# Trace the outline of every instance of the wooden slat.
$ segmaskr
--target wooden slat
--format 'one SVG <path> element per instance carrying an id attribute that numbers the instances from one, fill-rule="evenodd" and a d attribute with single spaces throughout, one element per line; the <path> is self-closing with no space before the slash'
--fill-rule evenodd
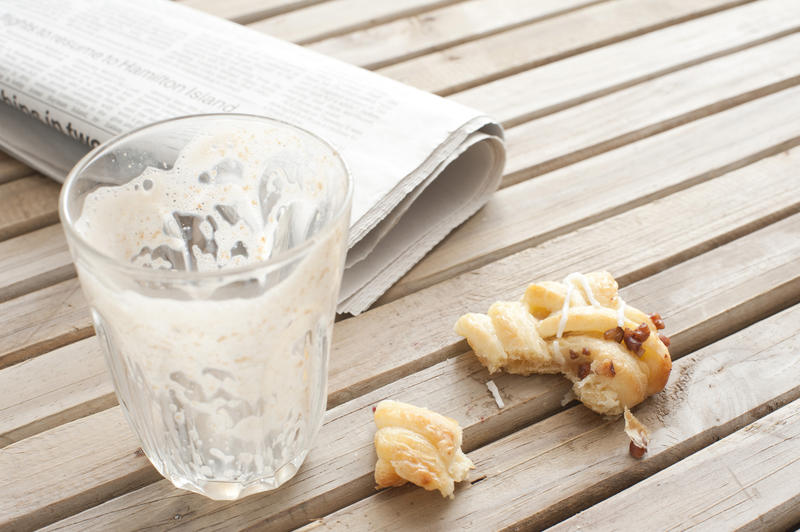
<path id="1" fill-rule="evenodd" d="M 182 493 L 163 481 L 85 512 L 60 524 L 89 529 L 134 522 L 139 526 L 164 527 L 177 516 L 182 524 L 196 528 L 212 527 L 220 523 L 237 528 L 268 522 L 273 530 L 293 528 L 308 520 L 372 492 L 371 473 L 375 463 L 371 437 L 374 431 L 369 406 L 384 398 L 394 398 L 427 406 L 459 420 L 465 428 L 465 449 L 474 449 L 530 422 L 541 419 L 559 409 L 561 397 L 568 388 L 568 381 L 554 376 L 523 377 L 506 375 L 492 376 L 506 398 L 506 407 L 500 412 L 483 384 L 488 377 L 472 354 L 468 353 L 405 378 L 330 411 L 318 441 L 327 443 L 317 448 L 294 481 L 275 493 L 251 497 L 236 503 L 214 503 L 194 494 Z M 760 268 L 730 262 L 731 256 L 752 258 L 750 243 L 764 241 L 753 236 L 747 242 L 715 251 L 704 276 L 693 279 L 695 290 L 685 290 L 689 297 L 678 303 L 682 311 L 659 301 L 686 277 L 683 264 L 629 287 L 647 294 L 648 308 L 656 305 L 669 316 L 669 325 L 676 342 L 688 329 L 712 332 L 700 322 L 690 322 L 683 313 L 695 306 L 707 306 L 711 314 L 722 315 L 735 309 L 747 313 L 753 310 L 745 293 L 761 294 L 751 285 L 760 283 Z M 792 279 L 795 301 L 800 295 L 800 279 L 787 260 L 779 268 L 784 279 Z M 722 281 L 720 291 L 696 289 L 717 273 Z M 791 227 L 779 228 L 775 236 L 797 229 L 800 219 L 797 215 Z M 735 304 L 729 296 L 732 292 L 744 296 Z M 684 353 L 677 345 L 673 350 L 677 358 Z M 778 289 L 772 296 L 785 295 L 786 291 Z M 735 284 L 744 290 L 732 289 Z M 705 343 L 716 337 L 708 336 Z"/>
<path id="2" fill-rule="evenodd" d="M 605 2 L 477 40 L 378 69 L 379 73 L 421 89 L 446 95 L 597 48 L 745 3 L 751 0 L 645 0 L 617 0 Z"/>
<path id="3" fill-rule="evenodd" d="M 622 419 L 607 420 L 578 405 L 468 454 L 477 467 L 471 478 L 480 481 L 461 487 L 452 501 L 409 487 L 388 489 L 315 522 L 307 529 L 362 530 L 420 530 L 434 522 L 441 529 L 543 528 L 662 469 L 772 411 L 800 397 L 800 359 L 794 355 L 800 347 L 800 307 L 794 307 L 677 361 L 666 390 L 636 408 L 636 416 L 651 429 L 651 442 L 643 460 L 631 459 Z M 638 500 L 639 508 L 651 501 Z"/>
<path id="4" fill-rule="evenodd" d="M 789 530 L 800 521 L 800 495 L 797 488 L 800 475 L 800 455 L 798 451 L 800 439 L 800 401 L 794 401 L 718 442 L 554 527 L 552 532 L 584 529 L 607 531 L 640 528 L 655 530 L 685 530 L 693 528 L 724 530 Z M 646 518 L 638 511 L 646 500 L 648 509 Z"/>
<path id="5" fill-rule="evenodd" d="M 414 15 L 460 1 L 461 0 L 394 0 L 390 2 L 376 2 L 372 0 L 329 0 L 329 1 L 253 23 L 249 27 L 255 30 L 264 32 L 276 37 L 302 44 L 384 23 L 393 20 Z"/>
<path id="6" fill-rule="evenodd" d="M 104 421 L 102 425 L 107 434 L 129 439 L 130 431 L 124 418 L 117 409 L 112 409 L 96 414 L 92 419 L 84 418 L 0 449 L 0 490 L 4 492 L 0 505 L 0 527 L 17 530 L 32 529 L 43 523 L 49 522 L 65 512 L 77 511 L 86 505 L 101 501 L 112 491 L 121 494 L 156 480 L 158 474 L 136 444 L 124 455 L 117 454 L 118 447 L 105 447 L 97 444 L 99 434 L 91 430 L 75 430 L 85 424 L 95 422 L 98 418 Z M 36 515 L 21 520 L 16 502 L 34 498 L 40 501 Z M 92 463 L 93 467 L 68 480 L 63 477 L 61 471 L 70 470 L 69 463 Z M 133 472 L 121 478 L 116 476 L 113 485 L 108 485 L 106 480 L 112 471 L 117 473 L 124 468 L 130 468 Z M 84 489 L 79 498 L 69 496 L 69 485 L 83 485 Z M 50 477 L 55 481 L 50 486 L 38 485 L 31 479 Z M 39 457 L 36 461 L 19 468 L 20 460 L 31 454 Z M 62 437 L 64 430 L 70 430 L 70 438 L 66 439 Z M 60 492 L 64 498 L 56 496 Z"/>
<path id="7" fill-rule="evenodd" d="M 612 214 L 697 182 L 751 163 L 760 158 L 780 152 L 796 144 L 800 139 L 800 109 L 793 104 L 800 99 L 800 88 L 795 87 L 690 123 L 677 128 L 498 191 L 478 214 L 459 227 L 402 278 L 379 300 L 379 304 L 393 300 L 458 273 L 471 269 L 544 240 L 574 229 L 599 217 Z M 536 157 L 536 149 L 514 132 L 525 125 L 508 130 L 508 170 L 523 168 L 525 160 L 531 170 L 543 159 Z M 547 137 L 537 137 L 544 146 Z M 512 181 L 513 173 L 505 178 Z M 563 131 L 573 131 L 570 126 Z"/>
<path id="8" fill-rule="evenodd" d="M 93 333 L 90 314 L 77 279 L 71 279 L 0 304 L 0 369 L 45 352 L 89 336 Z"/>
<path id="9" fill-rule="evenodd" d="M 763 0 L 644 35 L 476 87 L 450 96 L 455 100 L 488 112 L 509 126 L 544 115 L 727 53 L 796 31 L 800 26 L 800 4 L 791 0 Z"/>
<path id="10" fill-rule="evenodd" d="M 800 214 L 714 251 L 702 258 L 684 263 L 623 290 L 623 296 L 649 310 L 655 307 L 667 317 L 674 340 L 674 354 L 680 354 L 694 346 L 681 339 L 691 329 L 696 342 L 703 344 L 726 332 L 730 326 L 739 327 L 760 317 L 765 313 L 800 299 L 800 278 L 793 263 L 800 258 L 800 242 L 778 254 L 771 253 L 787 235 L 800 230 Z M 487 395 L 482 385 L 485 373 L 469 354 L 439 364 L 388 385 L 328 413 L 328 419 L 340 421 L 350 411 L 363 424 L 363 412 L 372 403 L 384 397 L 398 394 L 408 400 L 407 391 L 419 385 L 417 398 L 451 416 L 468 409 L 470 417 L 467 425 L 468 446 L 476 446 L 491 440 L 491 435 L 518 425 L 525 420 L 543 417 L 557 408 L 567 386 L 565 382 L 542 376 L 533 387 L 525 379 L 519 381 L 514 377 L 500 377 L 497 381 L 510 397 L 504 416 L 487 421 L 494 411 L 487 406 L 482 409 L 472 406 L 477 399 Z M 324 451 L 322 456 L 313 455 L 296 488 L 288 488 L 287 498 L 276 493 L 267 500 L 275 518 L 290 519 L 286 526 L 300 524 L 294 512 L 284 515 L 288 505 L 292 507 L 313 495 L 321 495 L 344 480 L 344 465 L 337 462 L 341 456 L 364 457 L 364 449 L 342 449 L 338 447 Z M 176 497 L 167 482 L 160 486 L 148 488 L 145 494 L 131 495 L 135 501 L 125 500 L 114 503 L 122 520 L 131 518 L 129 512 L 142 507 L 142 499 L 168 509 L 153 515 L 159 522 L 174 515 L 173 511 L 191 503 L 217 515 L 223 505 L 210 505 L 198 496 Z M 356 482 L 366 474 L 364 461 L 351 476 L 356 485 L 342 487 L 343 494 L 323 496 L 321 502 L 346 498 L 357 488 L 358 493 L 364 494 L 365 481 Z M 98 444 L 118 448 L 118 454 L 125 455 L 136 443 L 135 438 L 113 434 L 110 440 Z M 325 426 L 319 441 L 338 442 L 370 429 L 364 426 L 356 430 L 349 426 L 340 435 L 332 434 Z M 27 513 L 35 514 L 40 505 L 48 502 L 39 497 L 32 501 L 18 501 L 19 506 L 29 506 Z M 453 310 L 446 314 L 447 323 L 438 325 L 445 334 L 459 312 Z M 565 275 L 569 268 L 590 269 L 590 264 L 573 264 L 554 271 L 554 275 Z M 712 271 L 720 290 L 697 289 L 707 284 Z M 456 391 L 467 385 L 474 393 L 462 401 Z M 255 509 L 238 504 L 233 513 L 251 514 Z M 80 495 L 73 490 L 84 490 L 92 486 L 76 486 L 67 491 L 75 501 Z M 255 503 L 263 513 L 267 511 L 267 501 L 256 498 Z M 683 279 L 682 298 L 670 298 Z M 135 473 L 124 468 L 116 473 L 121 479 Z M 80 471 L 63 470 L 65 478 L 80 476 Z M 98 424 L 91 430 L 96 434 L 111 434 Z M 73 465 L 79 468 L 93 468 L 89 462 Z M 700 306 L 705 310 L 703 316 L 691 311 Z M 459 293 L 449 295 L 449 304 L 459 298 Z M 107 517 L 110 511 L 105 508 L 96 511 Z M 692 278 L 699 268 L 704 268 L 703 274 Z M 199 509 L 192 509 L 189 513 L 198 517 Z M 529 265 L 520 262 L 517 268 L 524 269 Z M 28 454 L 28 459 L 37 460 L 36 454 Z M 63 438 L 71 438 L 71 432 L 64 432 Z M 485 406 L 494 403 L 487 397 Z M 447 390 L 438 395 L 433 390 Z M 469 310 L 485 310 L 479 306 Z M 162 498 L 170 502 L 157 503 Z M 112 486 L 113 477 L 106 481 Z"/>
<path id="11" fill-rule="evenodd" d="M 470 40 L 542 19 L 555 16 L 596 2 L 598 0 L 540 0 L 534 3 L 527 0 L 506 0 L 502 3 L 491 0 L 467 0 L 451 6 L 445 7 L 418 15 L 316 42 L 309 46 L 315 50 L 367 68 L 377 68 L 396 62 L 432 52 Z"/>
<path id="12" fill-rule="evenodd" d="M 6 158 L 0 159 L 0 184 L 5 183 L 24 176 L 29 175 L 34 173 L 31 169 L 22 163 L 6 156 Z"/>
<path id="13" fill-rule="evenodd" d="M 60 185 L 42 176 L 37 175 L 20 178 L 0 185 L 0 241 L 55 223 L 58 219 L 57 206 Z"/>
<path id="14" fill-rule="evenodd" d="M 241 23 L 247 23 L 271 16 L 323 2 L 324 0 L 227 0 L 223 1 L 215 0 L 182 0 L 183 4 L 196 9 Z"/>
<path id="15" fill-rule="evenodd" d="M 0 424 L 0 447 L 79 418 L 115 406 L 117 402 L 100 347 L 95 336 L 49 352 L 43 355 L 0 371 Z"/>
<path id="16" fill-rule="evenodd" d="M 61 225 L 56 224 L 4 241 L 0 242 L 0 303 L 40 288 L 74 277 L 75 272 Z"/>
<path id="17" fill-rule="evenodd" d="M 509 130 L 508 140 L 515 150 L 506 169 L 505 183 L 514 183 L 592 156 L 639 139 L 800 83 L 800 58 L 796 52 L 800 47 L 800 34 L 796 33 L 769 43 L 682 70 L 523 124 Z"/>

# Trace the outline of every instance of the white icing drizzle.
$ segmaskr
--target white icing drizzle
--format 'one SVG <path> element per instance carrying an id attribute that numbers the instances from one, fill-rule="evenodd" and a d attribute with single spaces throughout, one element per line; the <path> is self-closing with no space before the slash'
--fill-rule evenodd
<path id="1" fill-rule="evenodd" d="M 496 384 L 491 380 L 485 382 L 487 387 L 491 393 L 497 405 L 500 409 L 504 408 L 504 403 L 501 396 L 498 388 Z"/>
<path id="2" fill-rule="evenodd" d="M 595 298 L 588 280 L 582 273 L 575 272 L 568 275 L 562 282 L 567 286 L 567 291 L 562 309 L 556 336 L 561 338 L 565 329 L 570 305 L 571 296 L 575 286 L 573 281 L 579 281 L 583 290 L 593 307 L 603 307 Z"/>
<path id="3" fill-rule="evenodd" d="M 562 364 L 566 361 L 565 360 L 561 351 L 560 346 L 558 340 L 554 340 L 553 342 L 554 352 L 554 359 L 555 357 L 557 363 Z"/>
<path id="4" fill-rule="evenodd" d="M 626 302 L 619 296 L 618 296 L 617 317 L 617 321 L 618 327 L 624 327 L 625 319 Z"/>

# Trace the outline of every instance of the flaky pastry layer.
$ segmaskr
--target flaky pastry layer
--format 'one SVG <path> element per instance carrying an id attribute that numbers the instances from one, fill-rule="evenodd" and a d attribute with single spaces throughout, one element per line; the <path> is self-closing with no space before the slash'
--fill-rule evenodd
<path id="1" fill-rule="evenodd" d="M 410 482 L 427 490 L 437 490 L 445 497 L 453 497 L 454 483 L 467 479 L 468 471 L 474 467 L 472 463 L 461 450 L 462 430 L 457 421 L 427 409 L 396 401 L 386 400 L 376 405 L 374 417 L 378 430 L 375 435 L 374 441 L 378 459 L 375 469 L 375 480 L 378 488 L 397 486 Z"/>
<path id="2" fill-rule="evenodd" d="M 529 285 L 521 301 L 493 303 L 487 314 L 469 313 L 458 319 L 454 332 L 465 337 L 480 361 L 492 373 L 499 371 L 526 375 L 534 373 L 562 373 L 573 382 L 573 392 L 586 406 L 599 413 L 617 415 L 641 402 L 647 397 L 662 390 L 666 384 L 671 368 L 671 359 L 664 337 L 660 336 L 654 319 L 641 311 L 625 304 L 619 296 L 617 283 L 608 272 L 594 272 L 586 275 L 572 274 L 561 283 L 548 281 Z"/>

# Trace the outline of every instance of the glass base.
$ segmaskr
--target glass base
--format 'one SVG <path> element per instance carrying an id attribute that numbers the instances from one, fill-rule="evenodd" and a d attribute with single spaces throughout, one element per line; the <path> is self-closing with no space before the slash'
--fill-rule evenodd
<path id="1" fill-rule="evenodd" d="M 294 477 L 306 458 L 308 452 L 303 452 L 288 463 L 281 467 L 271 476 L 258 479 L 247 483 L 201 479 L 188 479 L 183 477 L 177 478 L 163 473 L 160 468 L 156 466 L 164 477 L 172 482 L 175 487 L 197 493 L 214 500 L 236 500 L 253 494 L 276 489 Z"/>

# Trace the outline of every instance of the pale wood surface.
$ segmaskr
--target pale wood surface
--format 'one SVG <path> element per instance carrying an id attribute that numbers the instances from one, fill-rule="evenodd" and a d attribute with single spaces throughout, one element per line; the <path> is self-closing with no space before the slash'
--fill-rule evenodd
<path id="1" fill-rule="evenodd" d="M 4 241 L 0 241 L 0 303 L 18 296 L 72 277 L 75 273 L 60 223 Z"/>
<path id="2" fill-rule="evenodd" d="M 27 166 L 20 162 L 10 158 L 0 159 L 0 184 L 34 173 Z"/>
<path id="3" fill-rule="evenodd" d="M 800 496 L 796 488 L 800 472 L 800 400 L 787 405 L 640 483 L 554 527 L 553 532 L 588 528 L 607 531 L 643 527 L 662 530 L 673 529 L 679 530 L 787 529 L 800 520 Z M 636 511 L 643 501 L 649 501 L 649 511 L 646 520 Z M 684 488 L 688 485 L 697 487 L 689 493 Z"/>
<path id="4" fill-rule="evenodd" d="M 225 18 L 241 23 L 246 23 L 289 11 L 320 3 L 326 0 L 227 0 L 223 1 L 213 0 L 183 0 L 182 3 L 188 6 L 208 13 L 217 16 Z"/>
<path id="5" fill-rule="evenodd" d="M 743 3 L 742 1 L 704 0 L 689 2 L 682 0 L 620 0 L 600 3 L 585 8 L 452 47 L 378 69 L 380 73 L 425 90 L 442 94 L 448 94 L 571 56 L 602 46 L 610 44 L 719 10 Z M 536 42 L 535 46 L 520 45 L 528 42 Z"/>
<path id="6" fill-rule="evenodd" d="M 53 223 L 57 222 L 57 203 L 60 185 L 42 176 L 35 175 L 21 178 L 0 185 L 0 241 L 32 231 Z"/>
<path id="7" fill-rule="evenodd" d="M 705 17 L 587 52 L 583 54 L 491 82 L 456 94 L 454 99 L 467 105 L 478 106 L 496 116 L 510 126 L 611 92 L 732 51 L 797 30 L 800 25 L 800 7 L 792 0 L 761 0 Z"/>
<path id="8" fill-rule="evenodd" d="M 374 457 L 371 452 L 372 420 L 366 413 L 372 404 L 386 397 L 422 404 L 459 419 L 465 430 L 465 448 L 473 449 L 514 428 L 558 411 L 568 384 L 562 378 L 549 376 L 526 378 L 505 375 L 492 377 L 505 395 L 505 408 L 499 412 L 483 383 L 489 378 L 469 352 L 389 384 L 331 410 L 320 437 L 331 443 L 331 448 L 320 449 L 309 457 L 306 470 L 286 487 L 287 493 L 253 497 L 250 504 L 210 503 L 199 496 L 183 494 L 164 481 L 89 511 L 70 522 L 100 528 L 108 523 L 108 515 L 114 515 L 118 525 L 132 518 L 142 525 L 161 526 L 177 513 L 185 513 L 194 527 L 208 526 L 213 520 L 224 518 L 226 523 L 238 526 L 251 525 L 266 518 L 284 528 L 296 526 L 308 517 L 371 491 L 368 478 L 374 464 Z M 666 317 L 669 333 L 675 344 L 672 355 L 677 358 L 695 348 L 724 336 L 733 327 L 739 327 L 759 318 L 765 310 L 752 301 L 766 293 L 775 309 L 786 305 L 787 285 L 800 285 L 800 274 L 793 266 L 800 256 L 800 241 L 790 250 L 772 257 L 769 246 L 800 229 L 800 214 L 712 251 L 706 256 L 687 261 L 623 289 L 623 296 L 643 308 L 656 309 Z M 115 436 L 102 445 L 118 448 L 120 456 L 126 454 L 135 439 Z M 719 277 L 719 292 L 708 287 L 709 269 Z M 41 503 L 41 498 L 29 501 L 33 514 Z M 170 501 L 158 504 L 159 511 L 155 513 L 149 504 L 163 499 Z M 90 459 L 78 467 L 89 470 L 95 468 Z M 98 418 L 97 434 L 104 433 L 101 424 L 107 418 Z M 716 318 L 726 316 L 727 323 L 721 326 Z M 705 275 L 695 275 L 700 268 L 706 269 Z M 64 475 L 83 473 L 68 471 Z"/>
<path id="9" fill-rule="evenodd" d="M 296 478 L 279 490 L 234 502 L 215 502 L 176 489 L 160 478 L 144 456 L 117 403 L 57 218 L 57 186 L 0 152 L 0 529 L 26 530 L 36 527 L 74 530 L 295 528 L 376 529 L 539 528 L 560 523 L 562 528 L 660 528 L 759 529 L 792 528 L 800 524 L 797 476 L 800 312 L 800 74 L 797 59 L 800 4 L 793 0 L 572 0 L 568 1 L 408 0 L 393 2 L 354 0 L 184 0 L 185 4 L 252 26 L 495 114 L 506 124 L 509 155 L 503 186 L 484 209 L 453 233 L 366 313 L 336 323 L 331 356 L 328 410 L 317 445 Z M 604 420 L 576 404 L 560 404 L 569 383 L 559 376 L 489 376 L 451 327 L 461 312 L 484 311 L 495 299 L 517 299 L 528 282 L 606 268 L 619 279 L 624 297 L 636 307 L 665 314 L 675 365 L 668 389 L 635 409 L 655 434 L 650 451 L 641 462 L 630 458 L 619 420 Z M 371 406 L 388 397 L 428 406 L 461 421 L 465 447 L 478 466 L 451 502 L 411 486 L 374 494 Z M 506 406 L 499 410 L 484 384 L 490 377 L 498 384 Z M 658 500 L 657 521 L 637 508 L 642 498 Z"/>
<path id="10" fill-rule="evenodd" d="M 312 44 L 309 48 L 367 68 L 377 68 L 395 62 L 438 50 L 470 40 L 565 12 L 578 7 L 593 3 L 597 0 L 541 0 L 534 2 L 527 0 L 506 0 L 502 2 L 491 0 L 466 0 L 454 5 L 427 12 L 404 19 L 379 25 L 342 36 L 329 38 Z"/>
<path id="11" fill-rule="evenodd" d="M 481 475 L 472 474 L 472 479 L 485 476 L 479 483 L 462 485 L 453 502 L 408 487 L 386 490 L 326 517 L 314 524 L 319 528 L 373 530 L 421 530 L 436 515 L 436 527 L 443 529 L 481 529 L 512 526 L 543 527 L 567 516 L 576 508 L 626 486 L 731 433 L 768 412 L 770 407 L 781 406 L 800 397 L 800 360 L 795 354 L 800 345 L 800 307 L 793 307 L 677 361 L 666 390 L 636 409 L 635 415 L 651 429 L 651 442 L 644 460 L 638 461 L 630 457 L 622 419 L 605 420 L 580 405 L 568 409 L 483 447 L 469 454 Z M 722 394 L 730 399 L 722 403 L 718 398 Z M 703 408 L 708 402 L 714 402 L 714 408 Z"/>
<path id="12" fill-rule="evenodd" d="M 394 0 L 390 2 L 377 2 L 373 0 L 329 0 L 304 8 L 248 25 L 252 29 L 264 32 L 276 37 L 302 44 L 368 27 L 377 24 L 414 15 L 453 3 L 459 0 Z"/>

